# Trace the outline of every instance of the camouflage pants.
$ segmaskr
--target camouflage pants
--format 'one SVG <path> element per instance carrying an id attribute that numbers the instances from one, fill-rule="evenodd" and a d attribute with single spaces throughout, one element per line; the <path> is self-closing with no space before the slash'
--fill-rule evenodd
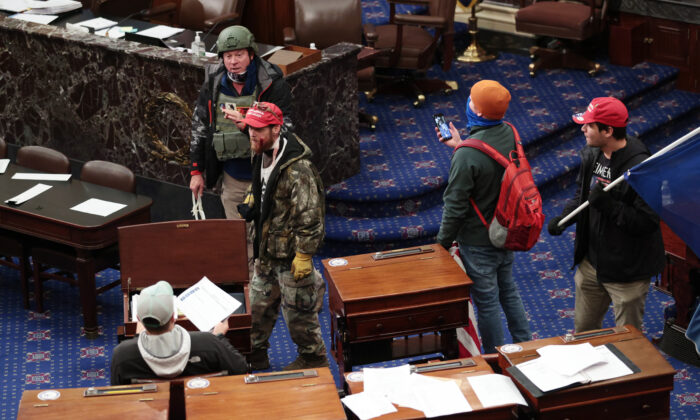
<path id="1" fill-rule="evenodd" d="M 280 305 L 292 339 L 297 346 L 298 354 L 315 355 L 325 355 L 326 351 L 322 336 L 318 317 L 318 313 L 321 307 L 325 290 L 325 284 L 320 274 L 315 269 L 308 277 L 295 281 L 290 269 L 291 261 L 284 264 L 274 264 L 269 275 L 261 274 L 257 262 L 255 274 L 250 284 L 250 297 L 252 317 L 251 343 L 253 350 L 269 348 L 269 339 L 278 316 Z"/>

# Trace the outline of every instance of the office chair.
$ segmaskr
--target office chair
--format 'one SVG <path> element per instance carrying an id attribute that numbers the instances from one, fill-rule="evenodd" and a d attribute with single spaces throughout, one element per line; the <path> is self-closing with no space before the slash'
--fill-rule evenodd
<path id="1" fill-rule="evenodd" d="M 342 42 L 357 44 L 362 44 L 363 31 L 362 24 L 362 5 L 360 0 L 296 0 L 295 5 L 295 27 L 283 27 L 283 36 L 285 45 L 295 45 L 307 47 L 313 42 L 317 48 L 323 49 Z M 361 51 L 358 55 L 358 90 L 364 92 L 368 100 L 372 100 L 376 92 L 375 68 L 373 64 L 374 58 L 362 59 L 364 55 Z M 360 111 L 359 116 L 360 121 L 368 124 L 373 131 L 378 121 L 376 116 Z"/>
<path id="2" fill-rule="evenodd" d="M 8 267 L 19 271 L 22 295 L 25 309 L 29 308 L 28 280 L 31 269 L 29 262 L 29 256 L 28 247 L 24 245 L 28 242 L 28 238 L 20 234 L 8 230 L 0 229 L 0 265 Z M 7 144 L 3 138 L 0 138 L 0 159 L 7 159 Z M 14 262 L 14 258 L 18 258 L 18 262 Z"/>
<path id="3" fill-rule="evenodd" d="M 177 4 L 173 2 L 164 3 L 158 6 L 152 7 L 153 0 L 94 0 L 91 7 L 92 11 L 99 16 L 105 15 L 111 17 L 126 17 L 132 15 L 134 19 L 140 19 L 148 21 L 152 19 L 156 19 L 170 23 L 174 22 L 174 20 L 177 10 Z"/>
<path id="4" fill-rule="evenodd" d="M 61 174 L 68 174 L 71 172 L 70 167 L 70 162 L 64 154 L 56 150 L 41 146 L 24 146 L 18 150 L 16 158 L 16 164 L 23 167 L 32 169 L 43 172 Z"/>
<path id="5" fill-rule="evenodd" d="M 530 77 L 534 77 L 537 70 L 561 67 L 587 70 L 592 77 L 600 70 L 600 64 L 596 63 L 575 50 L 580 48 L 584 41 L 588 41 L 602 34 L 606 28 L 606 22 L 607 0 L 581 0 L 577 2 L 567 1 L 542 1 L 534 0 L 532 4 L 526 6 L 525 0 L 520 0 L 521 9 L 516 13 L 515 19 L 517 31 L 529 33 L 540 36 L 556 38 L 555 42 L 550 42 L 547 48 L 536 46 L 531 47 L 530 56 L 533 61 L 529 66 Z"/>
<path id="6" fill-rule="evenodd" d="M 37 312 L 43 312 L 43 282 L 50 279 L 61 281 L 77 286 L 77 280 L 74 275 L 78 269 L 78 263 L 75 248 L 51 244 L 51 246 L 46 245 L 32 247 L 32 254 L 36 307 Z M 81 180 L 83 181 L 129 192 L 135 192 L 135 177 L 131 170 L 119 164 L 98 160 L 85 162 L 81 170 Z M 98 253 L 95 258 L 95 273 L 108 268 L 118 269 L 119 261 L 118 245 L 116 244 Z M 97 295 L 120 284 L 121 280 L 119 279 L 97 288 Z M 47 271 L 52 268 L 60 270 L 56 272 Z"/>
<path id="7" fill-rule="evenodd" d="M 420 77 L 402 77 L 397 84 L 379 86 L 379 92 L 408 88 L 415 97 L 413 104 L 416 108 L 423 104 L 427 93 L 441 92 L 446 94 L 457 88 L 457 82 L 423 78 L 425 74 L 434 61 L 438 48 L 442 49 L 442 70 L 449 70 L 454 54 L 454 20 L 456 0 L 388 0 L 390 7 L 390 24 L 377 26 L 366 24 L 364 30 L 368 45 L 374 48 L 391 51 L 388 55 L 378 57 L 375 63 L 376 68 L 410 70 Z M 396 5 L 401 3 L 420 4 L 428 6 L 428 15 L 395 14 Z M 429 32 L 426 28 L 431 28 L 433 33 Z"/>
<path id="8" fill-rule="evenodd" d="M 228 26 L 241 24 L 243 12 L 245 5 L 245 0 L 181 0 L 180 8 L 177 19 L 179 26 L 188 29 L 195 31 L 211 31 L 216 34 Z"/>

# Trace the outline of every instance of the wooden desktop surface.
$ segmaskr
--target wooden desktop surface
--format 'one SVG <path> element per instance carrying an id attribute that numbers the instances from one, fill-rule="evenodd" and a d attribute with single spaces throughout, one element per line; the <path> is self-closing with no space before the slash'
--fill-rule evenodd
<path id="1" fill-rule="evenodd" d="M 157 392 L 89 397 L 84 397 L 83 392 L 88 388 L 79 388 L 57 389 L 61 396 L 55 400 L 42 400 L 37 397 L 43 390 L 28 390 L 23 392 L 19 407 L 17 420 L 71 420 L 86 419 L 147 420 L 168 419 L 170 393 L 168 383 L 157 383 Z M 112 390 L 132 386 L 128 385 L 120 387 L 108 387 Z"/>
<path id="2" fill-rule="evenodd" d="M 308 378 L 283 380 L 263 383 L 246 384 L 244 380 L 247 375 L 208 378 L 210 384 L 207 388 L 190 389 L 185 382 L 186 419 L 204 419 L 209 420 L 237 418 L 250 420 L 257 419 L 281 419 L 330 420 L 346 418 L 331 372 L 328 368 L 315 368 L 319 376 Z"/>
<path id="3" fill-rule="evenodd" d="M 81 181 L 73 177 L 68 181 L 43 181 L 13 180 L 12 176 L 18 172 L 38 172 L 11 163 L 5 173 L 0 176 L 0 227 L 52 242 L 68 245 L 75 248 L 78 259 L 78 278 L 85 333 L 87 338 L 96 338 L 98 334 L 96 300 L 94 256 L 93 252 L 102 250 L 118 242 L 117 227 L 122 226 L 149 222 L 152 200 L 148 197 Z M 125 207 L 105 217 L 71 210 L 72 207 L 91 198 L 95 198 L 125 204 Z M 10 206 L 4 202 L 39 183 L 45 184 L 53 187 L 35 197 L 17 206 Z"/>
<path id="4" fill-rule="evenodd" d="M 595 346 L 611 343 L 639 368 L 640 372 L 630 375 L 546 393 L 536 398 L 530 391 L 515 379 L 514 381 L 533 408 L 537 418 L 560 418 L 564 417 L 586 419 L 602 413 L 608 416 L 621 416 L 625 418 L 668 418 L 669 412 L 670 392 L 673 388 L 673 378 L 675 371 L 654 346 L 642 333 L 629 324 L 624 331 L 593 338 L 566 342 L 564 337 L 555 337 L 521 343 L 517 343 L 523 350 L 516 352 L 506 353 L 499 347 L 499 364 L 507 375 L 505 368 L 539 357 L 535 349 L 548 345 L 580 344 L 587 341 Z M 607 331 L 612 329 L 599 330 Z"/>
<path id="5" fill-rule="evenodd" d="M 484 408 L 469 384 L 467 377 L 492 374 L 493 370 L 481 356 L 475 356 L 471 358 L 477 364 L 474 366 L 421 373 L 423 375 L 441 378 L 451 379 L 457 382 L 460 388 L 470 405 L 473 411 L 469 412 L 452 415 L 444 418 L 455 419 L 505 419 L 511 419 L 514 405 L 510 404 L 496 407 Z M 397 412 L 386 414 L 376 418 L 383 420 L 414 419 L 420 419 L 425 418 L 424 414 L 420 411 L 405 407 L 396 406 Z M 357 372 L 345 373 L 346 382 L 348 387 L 349 394 L 356 394 L 362 392 L 364 388 L 363 382 L 355 381 L 349 381 L 347 377 Z M 419 366 L 430 366 L 430 363 L 416 365 Z"/>

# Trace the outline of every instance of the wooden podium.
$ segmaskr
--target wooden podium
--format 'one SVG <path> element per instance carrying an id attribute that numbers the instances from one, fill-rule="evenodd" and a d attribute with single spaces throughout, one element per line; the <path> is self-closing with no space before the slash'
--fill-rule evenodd
<path id="1" fill-rule="evenodd" d="M 341 372 L 351 371 L 353 365 L 440 352 L 448 359 L 458 357 L 458 351 L 455 329 L 468 325 L 468 304 L 472 282 L 444 248 L 437 244 L 323 260 L 324 272 L 328 282 L 331 319 L 332 351 Z"/>
<path id="2" fill-rule="evenodd" d="M 491 374 L 494 372 L 488 363 L 480 355 L 467 359 L 459 359 L 436 363 L 428 363 L 415 365 L 417 372 L 424 375 L 455 380 L 460 383 L 460 389 L 474 411 L 462 413 L 440 418 L 444 419 L 469 419 L 498 420 L 508 420 L 513 418 L 513 412 L 515 405 L 511 404 L 494 407 L 484 408 L 469 384 L 467 377 Z M 425 418 L 422 412 L 406 407 L 396 406 L 397 412 L 384 415 L 376 418 L 381 420 L 408 419 L 418 419 Z M 364 383 L 360 380 L 352 379 L 361 372 L 352 372 L 344 374 L 349 394 L 356 394 L 364 391 Z M 457 364 L 465 364 L 460 367 L 451 367 Z M 426 368 L 431 370 L 422 372 L 420 371 Z"/>
<path id="3" fill-rule="evenodd" d="M 589 420 L 593 418 L 668 418 L 670 410 L 670 393 L 673 388 L 673 378 L 675 371 L 654 346 L 635 327 L 629 326 L 611 328 L 502 346 L 497 348 L 499 364 L 504 373 L 512 377 L 516 385 L 528 401 L 532 412 L 523 414 L 539 419 L 582 419 Z M 535 387 L 522 380 L 508 368 L 538 357 L 537 349 L 547 345 L 581 344 L 588 341 L 593 346 L 611 344 L 638 369 L 635 374 L 543 393 Z"/>
<path id="4" fill-rule="evenodd" d="M 124 326 L 117 329 L 121 339 L 134 337 L 137 323 L 132 321 L 130 305 L 132 295 L 160 280 L 167 280 L 172 286 L 176 295 L 205 276 L 243 304 L 228 318 L 229 329 L 226 335 L 233 346 L 244 355 L 250 352 L 251 309 L 248 288 L 248 265 L 245 222 L 241 220 L 212 219 L 195 221 L 173 221 L 129 226 L 118 228 L 121 268 L 121 283 L 123 295 Z M 180 316 L 176 322 L 188 331 L 198 330 L 185 316 Z"/>

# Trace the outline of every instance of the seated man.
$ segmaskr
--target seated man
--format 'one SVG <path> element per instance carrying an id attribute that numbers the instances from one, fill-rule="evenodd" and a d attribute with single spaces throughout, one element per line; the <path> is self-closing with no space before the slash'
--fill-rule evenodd
<path id="1" fill-rule="evenodd" d="M 215 326 L 212 332 L 189 332 L 175 323 L 177 316 L 174 310 L 173 288 L 165 280 L 159 282 L 142 290 L 138 298 L 137 313 L 138 322 L 137 336 L 121 343 L 114 349 L 111 366 L 111 385 L 130 384 L 133 378 L 173 378 L 179 376 L 190 376 L 225 371 L 230 375 L 246 373 L 247 367 L 246 360 L 230 343 L 224 336 L 228 326 L 225 321 Z"/>

